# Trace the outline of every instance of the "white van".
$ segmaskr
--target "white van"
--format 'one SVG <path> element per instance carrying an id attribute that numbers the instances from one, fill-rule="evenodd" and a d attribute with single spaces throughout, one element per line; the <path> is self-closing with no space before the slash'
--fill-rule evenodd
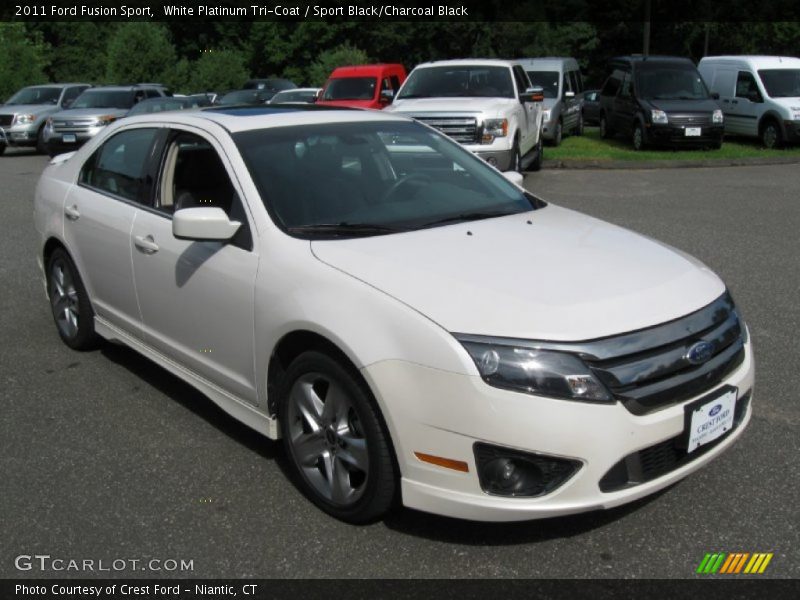
<path id="1" fill-rule="evenodd" d="M 543 57 L 539 58 L 526 58 L 518 60 L 528 75 L 532 85 L 544 88 L 544 106 L 542 132 L 544 139 L 555 146 L 560 145 L 563 135 L 568 134 L 582 135 L 584 126 L 582 112 L 583 95 L 584 89 L 580 68 L 576 59 L 564 57 Z"/>
<path id="2" fill-rule="evenodd" d="M 784 142 L 800 142 L 800 58 L 769 56 L 722 56 L 702 58 L 697 68 L 710 90 L 720 95 L 720 105 L 724 113 L 725 134 L 742 135 L 760 138 L 766 148 L 778 147 Z"/>

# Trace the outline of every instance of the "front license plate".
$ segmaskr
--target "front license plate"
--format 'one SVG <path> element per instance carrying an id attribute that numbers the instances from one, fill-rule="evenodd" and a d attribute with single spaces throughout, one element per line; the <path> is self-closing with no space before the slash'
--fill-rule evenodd
<path id="1" fill-rule="evenodd" d="M 64 134 L 62 137 L 62 141 L 65 143 L 75 143 L 76 141 L 76 136 L 73 134 Z"/>
<path id="2" fill-rule="evenodd" d="M 702 134 L 702 128 L 696 127 L 688 127 L 686 128 L 685 129 L 685 136 L 689 137 L 690 136 L 701 136 Z"/>
<path id="3" fill-rule="evenodd" d="M 701 446 L 715 440 L 729 431 L 733 428 L 735 406 L 737 398 L 737 388 L 729 386 L 709 397 L 697 401 L 686 407 L 687 449 L 689 453 Z"/>

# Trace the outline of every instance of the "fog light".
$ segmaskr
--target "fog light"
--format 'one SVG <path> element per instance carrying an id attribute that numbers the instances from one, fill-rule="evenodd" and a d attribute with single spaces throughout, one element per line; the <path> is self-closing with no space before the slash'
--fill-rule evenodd
<path id="1" fill-rule="evenodd" d="M 569 479 L 581 467 L 578 461 L 523 452 L 482 443 L 476 443 L 474 449 L 481 488 L 486 492 L 494 495 L 518 497 L 535 497 L 550 493 Z"/>
<path id="2" fill-rule="evenodd" d="M 496 166 L 497 164 L 497 159 L 494 157 L 489 157 L 485 159 L 487 163 L 493 166 Z"/>

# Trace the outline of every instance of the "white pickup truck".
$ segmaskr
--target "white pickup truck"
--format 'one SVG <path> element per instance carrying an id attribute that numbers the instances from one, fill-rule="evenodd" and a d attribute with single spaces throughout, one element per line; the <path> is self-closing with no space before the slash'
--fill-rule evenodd
<path id="1" fill-rule="evenodd" d="M 439 130 L 502 171 L 539 170 L 542 162 L 542 139 L 541 134 L 543 89 L 532 87 L 523 67 L 518 62 L 501 60 L 473 60 L 463 59 L 423 63 L 414 68 L 389 107 L 385 110 L 410 116 Z"/>

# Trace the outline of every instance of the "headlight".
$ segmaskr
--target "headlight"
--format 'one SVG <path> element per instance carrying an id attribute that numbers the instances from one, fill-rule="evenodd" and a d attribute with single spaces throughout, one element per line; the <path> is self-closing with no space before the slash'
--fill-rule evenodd
<path id="1" fill-rule="evenodd" d="M 15 124 L 28 124 L 34 122 L 36 117 L 34 114 L 17 114 L 14 120 Z"/>
<path id="2" fill-rule="evenodd" d="M 109 124 L 117 119 L 117 117 L 112 115 L 105 115 L 97 118 L 97 123 L 95 123 L 99 126 L 104 126 L 108 124 Z"/>
<path id="3" fill-rule="evenodd" d="M 712 122 L 715 124 L 722 124 L 724 120 L 723 111 L 718 109 L 713 111 L 712 118 Z"/>
<path id="4" fill-rule="evenodd" d="M 482 138 L 482 143 L 487 144 L 491 143 L 495 138 L 508 136 L 508 119 L 487 119 L 484 123 L 484 130 Z"/>
<path id="5" fill-rule="evenodd" d="M 551 114 L 551 110 L 544 110 L 542 113 L 542 120 L 544 123 L 549 122 Z"/>
<path id="6" fill-rule="evenodd" d="M 505 345 L 489 342 L 475 342 L 472 335 L 468 339 L 459 339 L 474 361 L 484 381 L 491 386 L 546 396 L 594 402 L 614 402 L 612 395 L 578 357 L 568 353 Z"/>
<path id="7" fill-rule="evenodd" d="M 668 124 L 668 118 L 666 112 L 659 110 L 651 110 L 651 119 L 652 123 L 657 124 Z"/>

